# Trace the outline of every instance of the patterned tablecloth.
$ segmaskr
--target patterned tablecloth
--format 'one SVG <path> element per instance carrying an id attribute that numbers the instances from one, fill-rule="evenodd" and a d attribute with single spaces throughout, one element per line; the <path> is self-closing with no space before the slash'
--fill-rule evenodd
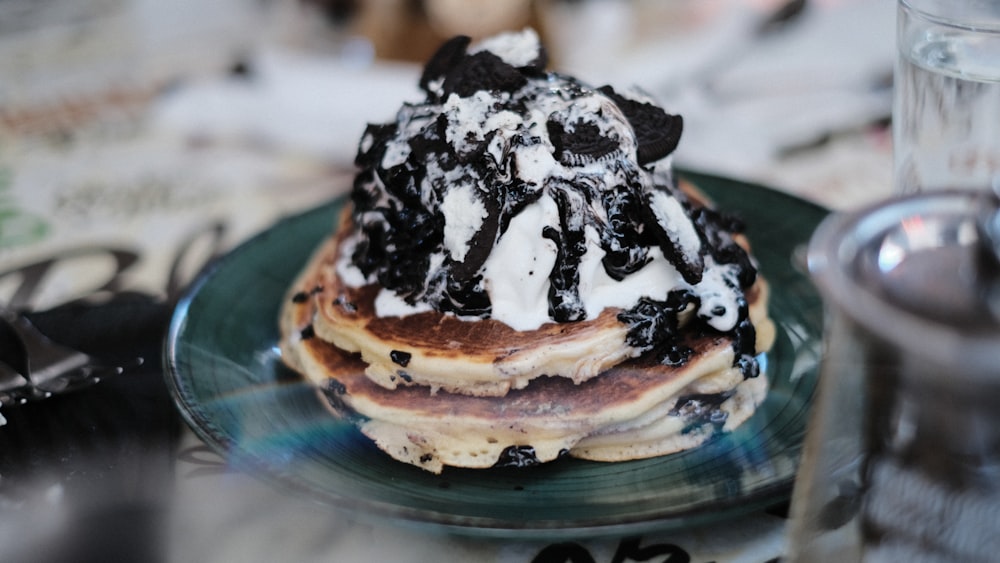
<path id="1" fill-rule="evenodd" d="M 165 88 L 166 83 L 119 76 L 113 88 L 93 88 L 85 95 L 36 97 L 0 88 L 0 301 L 19 309 L 45 311 L 82 297 L 103 303 L 136 294 L 168 305 L 205 264 L 282 217 L 316 205 L 349 189 L 353 171 L 344 149 L 324 156 L 313 139 L 283 145 L 280 129 L 220 125 L 220 120 L 184 112 L 176 91 L 215 83 L 200 96 L 216 96 L 216 107 L 241 104 L 246 112 L 268 105 L 249 94 L 247 63 L 235 49 L 233 58 L 215 62 L 199 79 Z M 169 561 L 448 561 L 521 562 L 722 561 L 758 563 L 776 559 L 782 552 L 785 519 L 781 511 L 763 512 L 719 527 L 637 537 L 517 542 L 430 535 L 398 526 L 367 522 L 275 489 L 235 470 L 182 426 L 176 414 L 162 408 L 162 396 L 141 398 L 157 406 L 148 412 L 129 412 L 128 424 L 164 424 L 169 427 L 135 448 L 100 450 L 149 458 L 169 468 L 149 470 L 148 464 L 89 458 L 86 445 L 40 437 L 61 430 L 38 414 L 49 408 L 55 417 L 87 422 L 73 434 L 97 441 L 124 398 L 109 380 L 98 404 L 108 405 L 108 421 L 77 405 L 106 385 L 44 403 L 2 409 L 7 424 L 0 427 L 0 560 L 11 561 L 83 528 L 88 513 L 68 509 L 80 487 L 107 493 L 100 507 L 115 507 L 114 495 L 156 503 L 149 536 L 139 534 L 159 559 Z M 859 205 L 888 194 L 890 149 L 884 121 L 833 133 L 750 169 L 741 179 L 760 182 L 836 209 Z M 386 113 L 378 103 L 365 104 L 363 88 L 340 115 L 329 116 L 331 145 L 352 146 L 367 119 L 383 119 Z M 370 88 L 379 88 L 397 69 L 408 80 L 415 70 L 390 66 L 369 68 Z M 271 52 L 269 63 L 296 61 L 321 78 L 325 63 Z M 288 103 L 263 96 L 282 107 L 276 119 L 292 119 Z M 329 80 L 343 88 L 343 74 L 362 71 L 339 68 Z M 23 53 L 0 36 L 0 53 Z M 723 164 L 714 168 L 699 159 L 706 172 L 732 172 Z"/>

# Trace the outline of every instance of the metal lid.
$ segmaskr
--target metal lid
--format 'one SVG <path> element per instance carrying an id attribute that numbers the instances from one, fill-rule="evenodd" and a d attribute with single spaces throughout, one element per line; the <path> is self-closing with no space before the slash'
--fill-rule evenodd
<path id="1" fill-rule="evenodd" d="M 950 365 L 1000 373 L 1000 242 L 1000 221 L 997 197 L 988 192 L 940 191 L 899 198 L 848 214 L 834 214 L 822 223 L 812 238 L 808 255 L 809 270 L 826 301 L 875 334 L 912 354 Z"/>

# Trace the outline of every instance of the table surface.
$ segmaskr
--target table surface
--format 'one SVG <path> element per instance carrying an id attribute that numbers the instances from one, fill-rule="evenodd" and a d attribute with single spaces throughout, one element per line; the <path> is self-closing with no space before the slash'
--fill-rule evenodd
<path id="1" fill-rule="evenodd" d="M 0 27 L 0 71 L 23 78 L 19 87 L 0 86 L 0 302 L 25 310 L 53 337 L 104 354 L 144 355 L 147 363 L 82 391 L 0 411 L 0 558 L 4 560 L 58 561 L 87 553 L 153 561 L 436 561 L 441 560 L 526 562 L 672 560 L 764 562 L 781 556 L 786 522 L 781 507 L 718 527 L 635 537 L 513 542 L 431 535 L 401 527 L 369 522 L 278 490 L 234 469 L 184 426 L 163 384 L 159 344 L 173 302 L 204 265 L 280 219 L 344 193 L 351 184 L 353 148 L 366 121 L 387 120 L 420 69 L 412 63 L 360 58 L 359 35 L 314 26 L 307 13 L 267 13 L 268 33 L 247 34 L 259 17 L 238 0 L 223 2 L 197 20 L 161 18 L 142 2 L 85 2 L 88 17 L 76 16 L 66 2 L 49 14 L 17 12 L 27 32 Z M 767 185 L 836 210 L 860 206 L 890 195 L 891 157 L 887 94 L 847 72 L 841 81 L 804 87 L 780 79 L 795 75 L 802 45 L 814 49 L 809 69 L 823 67 L 833 77 L 855 53 L 819 57 L 815 52 L 830 43 L 829 28 L 868 9 L 870 41 L 858 40 L 884 72 L 892 71 L 882 34 L 892 35 L 892 12 L 859 0 L 810 4 L 797 25 L 756 43 L 756 54 L 712 75 L 754 85 L 771 74 L 776 92 L 748 89 L 740 99 L 726 99 L 726 80 L 678 93 L 641 63 L 663 35 L 638 27 L 644 14 L 616 13 L 636 35 L 624 42 L 621 31 L 604 37 L 616 48 L 617 63 L 594 59 L 592 72 L 614 70 L 615 80 L 649 81 L 674 110 L 690 116 L 675 164 Z M 585 3 L 554 3 L 545 30 L 565 68 L 580 67 L 595 8 Z M 694 8 L 658 16 L 693 25 L 709 17 Z M 762 2 L 719 2 L 746 10 Z M 678 39 L 671 47 L 689 54 L 693 46 Z M 212 44 L 211 56 L 195 47 Z M 706 26 L 703 37 L 719 30 Z"/>

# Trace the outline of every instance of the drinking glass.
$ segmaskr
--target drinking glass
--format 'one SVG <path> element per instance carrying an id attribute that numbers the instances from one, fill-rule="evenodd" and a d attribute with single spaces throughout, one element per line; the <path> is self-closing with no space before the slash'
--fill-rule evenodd
<path id="1" fill-rule="evenodd" d="M 799 474 L 793 492 L 787 561 L 796 562 L 852 561 L 919 562 L 930 561 L 993 562 L 1000 552 L 1000 279 L 998 198 L 988 190 L 934 191 L 891 199 L 853 213 L 832 215 L 821 224 L 810 242 L 807 265 L 825 303 L 825 350 Z"/>
<path id="2" fill-rule="evenodd" d="M 894 176 L 896 194 L 902 194 L 945 188 L 1000 188 L 1000 2 L 993 0 L 899 0 L 897 16 L 897 54 L 893 116 Z"/>

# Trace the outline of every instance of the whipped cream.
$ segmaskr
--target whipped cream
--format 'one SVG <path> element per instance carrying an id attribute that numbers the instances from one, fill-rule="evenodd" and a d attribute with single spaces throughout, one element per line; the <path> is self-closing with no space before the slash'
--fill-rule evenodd
<path id="1" fill-rule="evenodd" d="M 705 325 L 721 332 L 746 331 L 746 303 L 743 292 L 756 274 L 749 258 L 731 239 L 735 223 L 711 210 L 695 207 L 673 181 L 670 156 L 681 134 L 682 118 L 667 114 L 642 92 L 590 87 L 572 78 L 544 70 L 545 54 L 533 30 L 501 35 L 471 46 L 466 37 L 447 42 L 428 64 L 420 81 L 427 99 L 402 105 L 394 122 L 370 126 L 361 140 L 357 161 L 360 168 L 353 190 L 355 232 L 349 241 L 350 255 L 337 265 L 343 279 L 354 284 L 380 283 L 382 293 L 376 303 L 379 316 L 405 315 L 432 309 L 470 319 L 492 318 L 523 332 L 548 323 L 593 319 L 608 307 L 632 311 L 632 322 L 646 314 L 632 310 L 644 303 L 678 300 L 686 307 L 693 305 Z M 674 305 L 645 310 L 677 312 Z"/>

